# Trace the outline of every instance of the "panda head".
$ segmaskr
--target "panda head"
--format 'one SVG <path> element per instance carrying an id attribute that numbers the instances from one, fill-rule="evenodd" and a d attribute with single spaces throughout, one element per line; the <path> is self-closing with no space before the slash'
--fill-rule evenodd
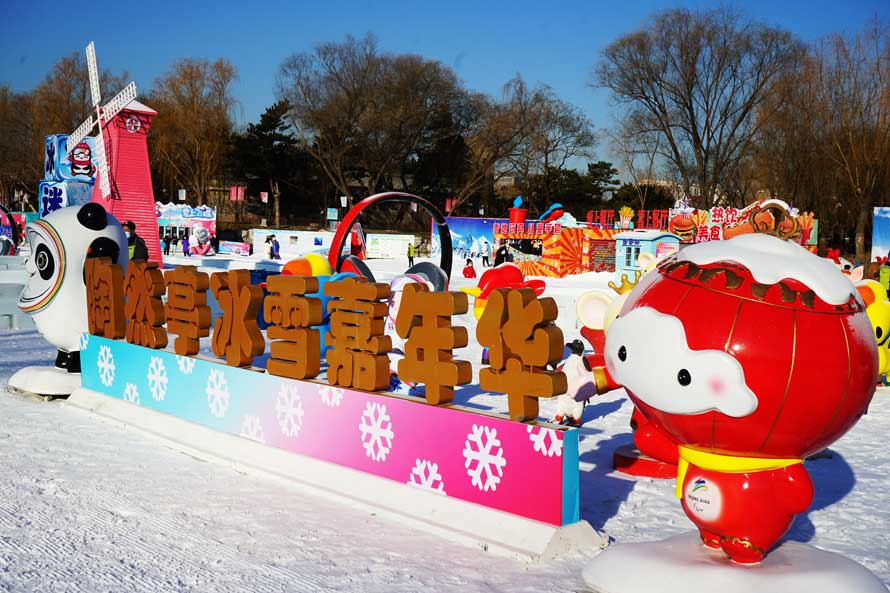
<path id="1" fill-rule="evenodd" d="M 86 330 L 86 292 L 83 271 L 86 258 L 104 256 L 125 267 L 128 255 L 126 238 L 119 222 L 99 204 L 88 203 L 84 205 L 60 209 L 26 225 L 25 234 L 31 248 L 31 258 L 25 263 L 29 277 L 17 303 L 22 310 L 32 315 L 37 327 L 49 342 L 64 350 L 76 350 L 80 333 Z"/>

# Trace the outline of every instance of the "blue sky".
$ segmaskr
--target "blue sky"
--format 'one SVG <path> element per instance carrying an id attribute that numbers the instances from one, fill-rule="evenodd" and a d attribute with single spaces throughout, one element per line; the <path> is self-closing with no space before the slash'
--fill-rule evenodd
<path id="1" fill-rule="evenodd" d="M 468 87 L 496 95 L 505 81 L 519 72 L 530 84 L 548 83 L 560 97 L 584 109 L 599 128 L 611 125 L 608 93 L 588 86 L 599 51 L 615 38 L 640 26 L 653 11 L 674 6 L 709 7 L 717 2 L 666 2 L 653 0 L 617 2 L 538 2 L 479 0 L 475 2 L 404 2 L 319 0 L 294 2 L 253 0 L 207 2 L 187 0 L 159 0 L 136 2 L 48 2 L 41 0 L 3 0 L 4 15 L 0 23 L 0 79 L 19 91 L 33 89 L 61 56 L 82 50 L 91 39 L 96 42 L 99 66 L 117 72 L 126 70 L 143 90 L 180 57 L 227 58 L 237 66 L 240 78 L 233 91 L 240 104 L 236 115 L 240 123 L 257 120 L 261 112 L 275 100 L 274 76 L 282 60 L 290 53 L 311 50 L 317 43 L 374 32 L 382 49 L 394 52 L 413 52 L 452 66 Z M 749 16 L 789 29 L 808 42 L 832 32 L 856 32 L 875 14 L 890 22 L 889 0 L 756 1 L 736 4 Z"/>

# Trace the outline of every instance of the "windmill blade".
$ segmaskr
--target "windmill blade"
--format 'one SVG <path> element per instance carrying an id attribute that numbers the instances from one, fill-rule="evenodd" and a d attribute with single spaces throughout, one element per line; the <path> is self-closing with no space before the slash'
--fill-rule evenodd
<path id="1" fill-rule="evenodd" d="M 101 197 L 106 200 L 110 194 L 109 171 L 105 148 L 104 137 L 100 134 L 96 143 L 96 157 L 99 181 L 99 185 L 101 192 Z"/>
<path id="2" fill-rule="evenodd" d="M 68 150 L 70 151 L 86 137 L 91 131 L 96 122 L 96 121 L 91 114 L 73 133 L 69 135 L 67 142 Z"/>
<path id="3" fill-rule="evenodd" d="M 89 77 L 92 105 L 93 107 L 97 107 L 101 100 L 98 69 L 96 59 L 94 43 L 91 41 L 86 48 L 87 62 Z"/>
<path id="4" fill-rule="evenodd" d="M 125 88 L 106 104 L 102 110 L 102 118 L 105 123 L 109 121 L 136 97 L 136 86 L 135 82 L 130 82 Z"/>

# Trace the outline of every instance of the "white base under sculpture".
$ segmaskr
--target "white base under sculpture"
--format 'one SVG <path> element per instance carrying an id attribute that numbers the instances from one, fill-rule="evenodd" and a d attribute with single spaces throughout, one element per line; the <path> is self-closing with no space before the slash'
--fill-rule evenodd
<path id="1" fill-rule="evenodd" d="M 843 556 L 791 540 L 775 548 L 760 564 L 747 566 L 734 563 L 719 550 L 712 550 L 702 545 L 697 533 L 686 533 L 659 542 L 615 544 L 595 557 L 582 572 L 588 587 L 597 593 L 797 593 L 887 593 L 888 589 L 876 576 L 863 566 Z"/>
<path id="2" fill-rule="evenodd" d="M 21 369 L 11 376 L 8 383 L 9 387 L 22 392 L 46 396 L 61 397 L 66 397 L 81 386 L 81 373 L 70 373 L 65 369 L 52 366 L 30 366 Z"/>

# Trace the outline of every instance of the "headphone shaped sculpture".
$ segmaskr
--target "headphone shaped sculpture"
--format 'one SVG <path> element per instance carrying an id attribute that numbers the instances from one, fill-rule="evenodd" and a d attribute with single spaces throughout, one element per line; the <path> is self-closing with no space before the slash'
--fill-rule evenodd
<path id="1" fill-rule="evenodd" d="M 437 225 L 441 248 L 440 264 L 438 267 L 428 262 L 421 262 L 410 267 L 405 273 L 419 275 L 429 280 L 437 291 L 446 290 L 449 282 L 452 264 L 452 245 L 450 232 L 445 217 L 437 207 L 427 200 L 416 195 L 400 192 L 383 192 L 364 199 L 354 205 L 338 226 L 329 253 L 329 261 L 332 269 L 336 272 L 355 272 L 373 282 L 374 277 L 367 265 L 358 257 L 351 255 L 340 257 L 345 242 L 362 211 L 371 205 L 389 203 L 414 203 L 429 213 Z"/>

